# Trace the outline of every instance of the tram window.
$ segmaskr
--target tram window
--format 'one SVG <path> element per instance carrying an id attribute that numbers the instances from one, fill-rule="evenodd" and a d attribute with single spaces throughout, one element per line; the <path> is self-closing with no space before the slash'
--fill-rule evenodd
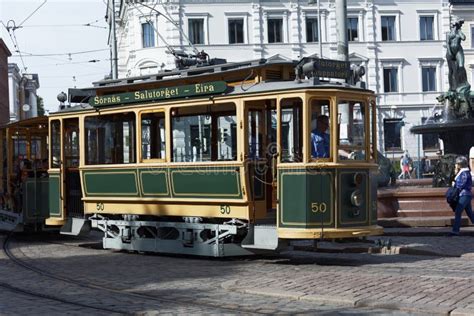
<path id="1" fill-rule="evenodd" d="M 135 113 L 122 113 L 120 114 L 102 115 L 85 118 L 86 152 L 85 156 L 86 160 L 86 164 L 90 165 L 99 164 L 123 164 L 135 162 Z"/>
<path id="2" fill-rule="evenodd" d="M 366 104 L 362 102 L 340 101 L 338 105 L 338 113 L 339 111 L 338 119 L 339 137 L 338 141 L 339 149 L 339 159 L 344 160 L 348 159 L 355 160 L 366 160 L 366 125 L 365 127 Z"/>
<path id="3" fill-rule="evenodd" d="M 14 161 L 16 159 L 26 159 L 27 153 L 27 141 L 24 135 L 19 134 L 21 135 L 17 135 L 13 136 L 14 158 L 13 156 Z"/>
<path id="4" fill-rule="evenodd" d="M 166 148 L 165 143 L 166 136 L 165 129 L 165 116 L 163 112 L 156 113 L 148 113 L 142 114 L 141 119 L 141 138 L 142 158 L 143 160 L 154 159 L 165 159 L 165 152 Z"/>
<path id="5" fill-rule="evenodd" d="M 281 162 L 302 162 L 302 152 L 303 148 L 302 141 L 303 137 L 302 132 L 302 101 L 298 98 L 294 98 L 290 99 L 283 99 L 281 103 L 280 130 L 281 138 Z"/>
<path id="6" fill-rule="evenodd" d="M 188 108 L 178 108 L 172 110 L 172 162 L 227 161 L 236 160 L 237 156 L 237 136 L 235 104 L 223 104 L 214 106 L 219 109 L 219 113 L 215 109 L 211 112 L 209 106 L 203 106 Z"/>
<path id="7" fill-rule="evenodd" d="M 330 158 L 331 154 L 330 129 L 330 100 L 311 100 L 311 139 L 310 137 L 311 144 L 311 159 L 326 159 Z"/>
<path id="8" fill-rule="evenodd" d="M 61 138 L 60 126 L 60 122 L 59 120 L 58 120 L 51 121 L 51 168 L 60 168 L 61 154 L 61 143 L 60 136 Z"/>
<path id="9" fill-rule="evenodd" d="M 79 165 L 79 128 L 77 120 L 72 119 L 68 121 L 64 121 L 64 138 L 63 142 L 64 158 L 64 163 L 66 168 L 77 168 Z"/>
<path id="10" fill-rule="evenodd" d="M 218 130 L 219 135 L 217 144 L 218 154 L 217 160 L 227 160 L 229 161 L 236 160 L 237 156 L 236 119 L 236 115 L 227 115 L 223 116 L 220 116 L 217 118 Z"/>
<path id="11" fill-rule="evenodd" d="M 249 155 L 249 159 L 260 159 L 265 158 L 263 151 L 263 136 L 265 123 L 264 120 L 264 114 L 262 110 L 248 110 L 248 133 Z"/>

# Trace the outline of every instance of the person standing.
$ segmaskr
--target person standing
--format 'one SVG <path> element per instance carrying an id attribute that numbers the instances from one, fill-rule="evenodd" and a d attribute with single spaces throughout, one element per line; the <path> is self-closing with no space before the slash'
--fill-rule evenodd
<path id="1" fill-rule="evenodd" d="M 460 232 L 461 222 L 461 216 L 464 210 L 465 210 L 468 217 L 474 225 L 474 216 L 471 205 L 472 195 L 471 191 L 472 187 L 472 179 L 471 172 L 469 168 L 469 164 L 467 158 L 463 156 L 456 157 L 455 166 L 455 174 L 456 172 L 455 180 L 453 184 L 459 191 L 459 199 L 457 204 L 455 208 L 455 217 L 454 222 L 450 236 L 459 236 Z"/>

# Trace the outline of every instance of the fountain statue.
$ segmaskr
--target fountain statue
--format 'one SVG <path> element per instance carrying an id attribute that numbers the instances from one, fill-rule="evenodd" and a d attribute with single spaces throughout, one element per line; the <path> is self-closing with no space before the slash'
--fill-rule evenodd
<path id="1" fill-rule="evenodd" d="M 467 80 L 467 76 L 464 64 L 464 52 L 461 43 L 466 37 L 461 30 L 464 20 L 460 19 L 452 24 L 451 30 L 447 35 L 447 39 L 446 43 L 447 49 L 446 58 L 449 70 L 449 90 L 436 98 L 440 102 L 448 102 L 448 119 L 459 119 L 472 118 L 471 94 L 470 85 Z"/>
<path id="2" fill-rule="evenodd" d="M 439 138 L 443 140 L 444 150 L 444 155 L 435 168 L 435 174 L 433 180 L 433 186 L 445 186 L 449 185 L 453 176 L 453 172 L 454 160 L 457 155 L 468 155 L 470 149 L 474 144 L 474 118 L 473 103 L 472 99 L 474 95 L 468 82 L 465 67 L 463 46 L 461 44 L 466 38 L 461 29 L 464 21 L 458 18 L 451 24 L 451 29 L 446 38 L 446 48 L 447 46 L 446 58 L 449 70 L 449 90 L 436 98 L 440 103 L 444 103 L 445 106 L 443 118 L 435 117 L 429 119 L 427 124 L 412 127 L 410 131 L 416 134 L 436 133 Z"/>

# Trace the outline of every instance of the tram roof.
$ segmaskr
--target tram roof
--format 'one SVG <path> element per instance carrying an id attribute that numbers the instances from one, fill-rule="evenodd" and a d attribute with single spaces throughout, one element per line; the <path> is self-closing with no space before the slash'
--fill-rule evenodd
<path id="1" fill-rule="evenodd" d="M 12 122 L 10 122 L 1 126 L 0 127 L 1 128 L 35 128 L 39 126 L 40 125 L 47 124 L 48 120 L 48 116 L 37 116 L 39 117 L 35 117 L 21 120 Z"/>
<path id="2" fill-rule="evenodd" d="M 92 87 L 80 89 L 69 89 L 69 101 L 75 103 L 83 103 L 79 106 L 69 107 L 55 113 L 73 112 L 92 109 L 93 107 L 85 104 L 89 99 L 98 95 L 107 95 L 110 93 L 116 93 L 136 91 L 143 89 L 148 89 L 162 86 L 164 87 L 172 85 L 175 82 L 186 80 L 186 82 L 198 83 L 205 82 L 202 78 L 218 75 L 227 77 L 231 74 L 244 71 L 249 71 L 277 66 L 287 67 L 292 70 L 298 62 L 284 58 L 279 55 L 275 55 L 267 59 L 259 59 L 241 62 L 228 63 L 209 66 L 197 67 L 190 67 L 185 69 L 169 71 L 161 71 L 156 74 L 118 79 L 113 80 L 111 79 L 94 82 Z M 373 91 L 360 88 L 344 83 L 325 81 L 321 81 L 316 85 L 310 80 L 304 80 L 298 83 L 293 80 L 271 79 L 254 84 L 245 82 L 243 84 L 234 86 L 227 91 L 225 95 L 231 95 L 261 93 L 282 90 L 311 89 L 339 89 L 373 93 Z"/>

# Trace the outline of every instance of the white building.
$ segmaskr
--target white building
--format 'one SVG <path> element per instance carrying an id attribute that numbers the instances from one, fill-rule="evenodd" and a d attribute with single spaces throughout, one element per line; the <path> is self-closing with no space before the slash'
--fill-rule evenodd
<path id="1" fill-rule="evenodd" d="M 21 74 L 17 65 L 13 63 L 8 63 L 8 75 L 9 97 L 10 122 L 34 117 L 38 116 L 37 101 L 37 90 L 39 87 L 39 79 L 37 74 Z"/>
<path id="2" fill-rule="evenodd" d="M 116 29 L 118 48 L 118 77 L 140 76 L 174 67 L 174 57 L 166 51 L 172 49 L 179 52 L 192 53 L 188 38 L 199 51 L 203 50 L 212 57 L 224 58 L 231 62 L 268 57 L 278 54 L 283 57 L 296 60 L 319 52 L 318 12 L 315 4 L 308 4 L 308 0 L 273 1 L 265 0 L 192 0 L 144 1 L 140 4 L 128 4 L 123 0 L 115 0 L 116 10 Z M 448 88 L 447 75 L 447 66 L 444 61 L 445 49 L 445 35 L 450 29 L 450 5 L 448 0 L 348 0 L 348 28 L 350 61 L 366 66 L 366 80 L 368 87 L 379 95 L 379 127 L 378 148 L 390 158 L 399 159 L 405 149 L 416 161 L 418 156 L 435 156 L 440 147 L 437 137 L 419 136 L 410 133 L 410 128 L 421 123 L 440 109 L 435 98 Z M 322 54 L 326 58 L 336 58 L 336 21 L 334 0 L 322 0 L 320 9 Z"/>

